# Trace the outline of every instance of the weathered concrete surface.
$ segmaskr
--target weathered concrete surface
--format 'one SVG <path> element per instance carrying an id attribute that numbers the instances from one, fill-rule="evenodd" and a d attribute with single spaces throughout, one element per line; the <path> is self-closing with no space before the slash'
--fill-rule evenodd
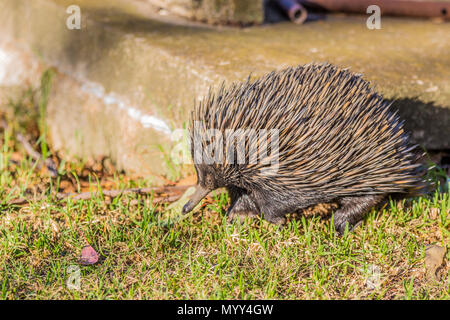
<path id="1" fill-rule="evenodd" d="M 299 26 L 287 23 L 242 29 L 205 27 L 192 24 L 188 26 L 163 21 L 150 10 L 126 1 L 109 1 L 106 9 L 103 1 L 47 0 L 0 0 L 0 17 L 3 23 L 0 38 L 12 41 L 17 46 L 34 54 L 43 64 L 55 66 L 60 72 L 53 90 L 49 108 L 49 121 L 54 145 L 78 154 L 104 153 L 112 155 L 122 168 L 134 170 L 139 173 L 164 172 L 166 165 L 158 148 L 170 149 L 170 134 L 185 123 L 195 98 L 199 99 L 206 93 L 210 85 L 217 85 L 222 81 L 244 80 L 251 73 L 255 77 L 269 71 L 291 65 L 328 61 L 364 74 L 387 99 L 398 99 L 397 104 L 415 141 L 430 149 L 450 149 L 450 24 L 421 20 L 382 18 L 382 30 L 367 30 L 364 17 L 331 16 L 326 20 Z M 71 4 L 79 4 L 82 11 L 82 30 L 67 30 L 65 23 L 68 16 L 64 9 Z"/>
<path id="2" fill-rule="evenodd" d="M 25 51 L 18 48 L 14 44 L 9 41 L 0 41 L 0 108 L 8 105 L 10 101 L 20 101 L 24 92 L 24 89 L 31 87 L 35 87 L 39 84 L 40 76 L 45 71 L 45 67 L 36 59 L 30 54 Z"/>
<path id="3" fill-rule="evenodd" d="M 145 126 L 139 123 L 135 116 L 129 116 L 131 106 L 126 105 L 123 98 L 119 100 L 113 95 L 104 93 L 102 87 L 91 83 L 82 83 L 69 76 L 59 73 L 55 73 L 52 83 L 52 91 L 48 109 L 48 119 L 52 145 L 53 149 L 63 152 L 66 157 L 77 156 L 93 156 L 108 155 L 115 160 L 117 166 L 147 176 L 152 184 L 159 184 L 163 182 L 158 173 L 164 170 L 164 158 L 157 144 L 170 141 L 166 134 L 160 134 L 155 130 L 150 130 Z M 48 66 L 44 64 L 23 48 L 17 48 L 13 43 L 6 41 L 0 41 L 0 109 L 8 108 L 11 102 L 21 101 L 26 90 L 30 88 L 38 88 L 41 76 Z"/>

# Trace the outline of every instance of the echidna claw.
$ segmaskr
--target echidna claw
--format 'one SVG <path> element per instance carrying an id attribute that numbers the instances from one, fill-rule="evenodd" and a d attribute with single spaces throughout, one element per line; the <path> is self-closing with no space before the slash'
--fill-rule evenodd
<path id="1" fill-rule="evenodd" d="M 336 230 L 338 236 L 343 236 L 348 225 L 348 231 L 351 232 L 352 232 L 363 223 L 363 220 L 361 220 L 354 225 L 350 225 L 348 222 L 344 222 L 344 223 L 338 226 L 335 226 L 335 230 Z"/>

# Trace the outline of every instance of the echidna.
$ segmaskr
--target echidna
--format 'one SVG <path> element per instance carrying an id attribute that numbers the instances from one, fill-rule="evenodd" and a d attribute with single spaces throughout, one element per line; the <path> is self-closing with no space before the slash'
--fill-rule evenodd
<path id="1" fill-rule="evenodd" d="M 197 174 L 198 181 L 195 193 L 183 208 L 183 214 L 191 211 L 209 192 L 217 188 L 224 187 L 228 190 L 231 201 L 227 214 L 231 217 L 246 215 L 256 216 L 261 214 L 267 221 L 278 224 L 284 223 L 286 214 L 320 203 L 336 202 L 341 206 L 334 214 L 334 226 L 339 233 L 343 233 L 348 223 L 349 230 L 362 220 L 366 212 L 389 194 L 412 194 L 424 187 L 423 168 L 417 161 L 417 157 L 398 116 L 390 110 L 390 104 L 371 88 L 369 83 L 359 75 L 327 63 L 305 65 L 272 72 L 254 81 L 235 83 L 228 87 L 222 85 L 217 93 L 210 92 L 195 108 L 191 115 L 190 133 L 191 151 Z"/>

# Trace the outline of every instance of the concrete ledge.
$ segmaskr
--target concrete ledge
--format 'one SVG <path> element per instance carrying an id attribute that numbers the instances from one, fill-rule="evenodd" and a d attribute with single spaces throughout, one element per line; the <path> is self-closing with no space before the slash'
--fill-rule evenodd
<path id="1" fill-rule="evenodd" d="M 255 76 L 290 65 L 327 61 L 363 73 L 387 99 L 395 99 L 408 130 L 412 131 L 414 140 L 428 149 L 450 149 L 450 80 L 448 68 L 450 64 L 450 25 L 421 20 L 382 18 L 382 30 L 367 30 L 364 17 L 331 17 L 327 20 L 299 26 L 288 23 L 244 29 L 216 28 L 162 21 L 153 12 L 131 2 L 117 0 L 108 2 L 108 8 L 100 1 L 50 0 L 0 0 L 0 17 L 3 21 L 0 40 L 32 54 L 35 59 L 45 66 L 55 66 L 59 72 L 54 85 L 49 106 L 49 123 L 54 146 L 74 154 L 87 155 L 100 153 L 110 155 L 116 160 L 121 168 L 142 174 L 163 173 L 167 170 L 159 146 L 169 151 L 172 143 L 170 136 L 174 129 L 182 127 L 193 105 L 193 101 L 202 97 L 210 86 L 225 81 L 243 80 L 251 73 Z M 66 26 L 66 7 L 72 4 L 79 4 L 82 14 L 82 30 L 69 30 Z"/>

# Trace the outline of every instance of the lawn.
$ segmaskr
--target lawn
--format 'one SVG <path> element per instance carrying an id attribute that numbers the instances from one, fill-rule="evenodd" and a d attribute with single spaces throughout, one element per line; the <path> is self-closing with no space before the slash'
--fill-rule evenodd
<path id="1" fill-rule="evenodd" d="M 445 254 L 444 263 L 434 273 L 425 268 L 425 249 L 432 244 L 448 249 L 450 237 L 450 193 L 447 186 L 439 184 L 431 195 L 400 201 L 388 201 L 383 208 L 370 211 L 362 225 L 353 232 L 340 237 L 333 231 L 330 211 L 323 206 L 289 218 L 286 227 L 277 227 L 262 220 L 228 223 L 224 214 L 228 201 L 227 193 L 219 191 L 207 199 L 199 209 L 184 219 L 176 219 L 166 199 L 177 200 L 169 191 L 151 194 L 126 193 L 112 197 L 103 194 L 100 190 L 120 190 L 138 187 L 151 187 L 144 178 L 130 176 L 116 170 L 107 159 L 63 161 L 46 146 L 45 127 L 37 112 L 35 122 L 22 120 L 20 112 L 16 112 L 1 131 L 0 178 L 1 191 L 0 235 L 0 298 L 5 299 L 450 299 L 449 250 Z M 17 138 L 19 132 L 26 133 L 33 148 L 56 163 L 57 174 L 53 174 L 42 161 L 36 161 Z M 88 243 L 101 256 L 94 265 L 80 264 L 80 252 Z M 56 195 L 91 191 L 93 196 L 80 200 Z M 435 168 L 430 172 L 437 182 L 446 178 L 441 169 Z"/>

